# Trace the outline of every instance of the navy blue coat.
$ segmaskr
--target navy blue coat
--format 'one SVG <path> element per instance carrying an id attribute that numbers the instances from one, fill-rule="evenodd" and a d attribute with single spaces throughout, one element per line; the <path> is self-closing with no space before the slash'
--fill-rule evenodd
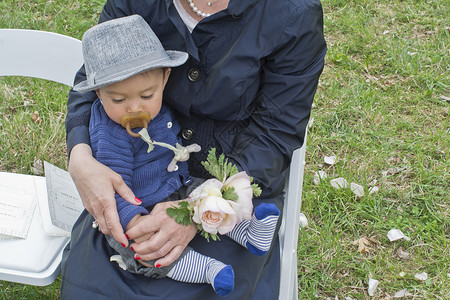
<path id="1" fill-rule="evenodd" d="M 204 160 L 210 147 L 215 147 L 229 157 L 242 169 L 248 172 L 264 190 L 261 197 L 255 200 L 255 205 L 262 201 L 276 203 L 282 210 L 285 173 L 293 151 L 302 145 L 304 135 L 319 77 L 323 68 L 326 49 L 323 33 L 323 14 L 319 0 L 231 0 L 227 9 L 202 20 L 190 34 L 178 14 L 172 0 L 109 0 L 105 5 L 100 17 L 100 22 L 127 15 L 138 14 L 146 19 L 167 50 L 181 50 L 189 53 L 189 60 L 182 66 L 173 69 L 165 89 L 164 100 L 172 109 L 182 129 L 181 133 L 184 144 L 199 143 L 204 151 L 193 156 L 188 162 L 191 175 L 199 177 L 206 176 L 198 162 Z M 66 299 L 91 297 L 98 293 L 123 299 L 136 299 L 138 294 L 144 299 L 215 299 L 214 293 L 210 286 L 177 283 L 163 279 L 150 286 L 147 278 L 140 279 L 103 264 L 90 260 L 83 266 L 79 262 L 89 255 L 98 258 L 101 252 L 83 248 L 93 243 L 103 250 L 104 241 L 89 228 L 90 217 L 85 213 L 74 227 L 71 249 L 64 256 L 62 296 Z M 220 243 L 206 243 L 200 238 L 194 239 L 191 245 L 196 250 L 233 265 L 237 277 L 235 289 L 226 299 L 278 299 L 279 263 L 278 239 L 274 240 L 272 252 L 263 257 L 255 257 L 224 237 Z M 96 98 L 96 94 L 79 94 L 72 91 L 69 97 L 66 123 L 68 151 L 77 143 L 89 143 L 88 127 L 90 107 Z M 102 270 L 101 276 L 110 277 L 113 283 L 101 283 L 104 277 L 95 281 L 93 277 L 81 278 L 88 263 L 97 263 L 93 270 Z M 76 83 L 86 78 L 82 68 L 75 78 Z"/>

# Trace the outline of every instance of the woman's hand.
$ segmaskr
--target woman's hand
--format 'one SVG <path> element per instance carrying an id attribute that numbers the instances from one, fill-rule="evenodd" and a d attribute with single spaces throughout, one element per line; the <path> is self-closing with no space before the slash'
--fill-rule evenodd
<path id="1" fill-rule="evenodd" d="M 179 257 L 188 244 L 195 236 L 197 232 L 197 227 L 193 224 L 186 226 L 176 223 L 177 222 L 166 214 L 166 209 L 177 203 L 177 201 L 172 202 L 164 202 L 156 204 L 150 214 L 140 217 L 143 221 L 131 227 L 126 233 L 130 239 L 137 240 L 141 237 L 148 234 L 153 234 L 150 239 L 137 243 L 133 243 L 131 246 L 140 260 L 152 260 L 156 259 L 155 266 L 160 267 L 164 267 L 169 265 Z"/>
<path id="2" fill-rule="evenodd" d="M 127 246 L 128 241 L 124 234 L 119 219 L 116 207 L 115 196 L 116 191 L 124 199 L 129 202 L 135 204 L 141 204 L 136 201 L 133 193 L 123 181 L 121 176 L 110 169 L 93 158 L 90 146 L 86 144 L 78 144 L 72 149 L 69 162 L 69 172 L 73 180 L 82 199 L 84 206 L 95 219 L 98 223 L 103 233 L 111 235 L 119 242 Z"/>
<path id="3" fill-rule="evenodd" d="M 145 222 L 145 218 L 141 215 L 139 214 L 137 215 L 131 219 L 126 228 L 126 231 L 130 229 L 138 224 L 142 222 Z M 134 240 L 135 243 L 140 243 L 148 240 L 152 237 L 151 236 L 155 234 L 154 232 L 151 232 L 136 238 Z"/>

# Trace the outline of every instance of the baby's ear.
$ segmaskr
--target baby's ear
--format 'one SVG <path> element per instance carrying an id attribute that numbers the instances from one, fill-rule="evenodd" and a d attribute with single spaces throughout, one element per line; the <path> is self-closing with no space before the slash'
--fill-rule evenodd
<path id="1" fill-rule="evenodd" d="M 168 67 L 164 69 L 164 84 L 166 84 L 171 72 L 171 68 L 169 67 Z"/>
<path id="2" fill-rule="evenodd" d="M 101 95 L 100 94 L 99 89 L 95 90 L 96 93 L 98 98 L 101 99 Z"/>

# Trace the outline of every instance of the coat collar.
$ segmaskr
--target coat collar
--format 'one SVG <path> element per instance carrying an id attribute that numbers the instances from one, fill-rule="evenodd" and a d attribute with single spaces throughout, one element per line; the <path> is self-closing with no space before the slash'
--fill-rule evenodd
<path id="1" fill-rule="evenodd" d="M 175 26 L 184 38 L 186 45 L 186 51 L 193 57 L 198 61 L 200 60 L 198 50 L 192 37 L 176 11 L 176 8 L 174 7 L 173 0 L 165 0 L 168 11 L 168 15 L 171 20 Z M 230 2 L 227 9 L 218 14 L 222 17 L 227 15 L 237 19 L 242 18 L 247 11 L 259 1 L 266 1 L 264 0 L 230 0 Z M 214 15 L 210 18 L 218 18 L 215 15 Z M 185 1 L 187 0 L 180 0 Z"/>

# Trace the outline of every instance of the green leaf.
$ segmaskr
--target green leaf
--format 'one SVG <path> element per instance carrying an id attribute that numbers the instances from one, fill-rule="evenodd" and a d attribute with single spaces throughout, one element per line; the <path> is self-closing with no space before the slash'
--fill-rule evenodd
<path id="1" fill-rule="evenodd" d="M 262 191 L 262 189 L 257 185 L 259 184 L 254 183 L 251 185 L 253 192 L 254 196 L 257 197 L 261 195 Z"/>
<path id="2" fill-rule="evenodd" d="M 222 191 L 222 197 L 227 200 L 237 201 L 238 200 L 238 196 L 236 192 L 234 187 L 230 187 Z"/>
<path id="3" fill-rule="evenodd" d="M 166 213 L 172 218 L 179 224 L 186 226 L 192 224 L 192 215 L 193 213 L 188 202 L 186 201 L 180 201 L 179 203 L 178 201 L 178 206 L 173 206 L 169 208 L 166 209 Z"/>
<path id="4" fill-rule="evenodd" d="M 212 234 L 205 231 L 204 230 L 201 224 L 196 224 L 201 236 L 203 236 L 209 243 L 211 238 L 214 241 L 220 241 L 220 239 L 218 235 L 216 234 Z"/>
<path id="5" fill-rule="evenodd" d="M 207 171 L 214 177 L 218 179 L 219 181 L 224 182 L 226 178 L 235 174 L 239 172 L 236 166 L 229 162 L 225 157 L 223 153 L 222 153 L 217 160 L 216 152 L 216 148 L 211 148 L 207 157 L 207 161 L 202 161 L 201 163 L 205 169 Z"/>

